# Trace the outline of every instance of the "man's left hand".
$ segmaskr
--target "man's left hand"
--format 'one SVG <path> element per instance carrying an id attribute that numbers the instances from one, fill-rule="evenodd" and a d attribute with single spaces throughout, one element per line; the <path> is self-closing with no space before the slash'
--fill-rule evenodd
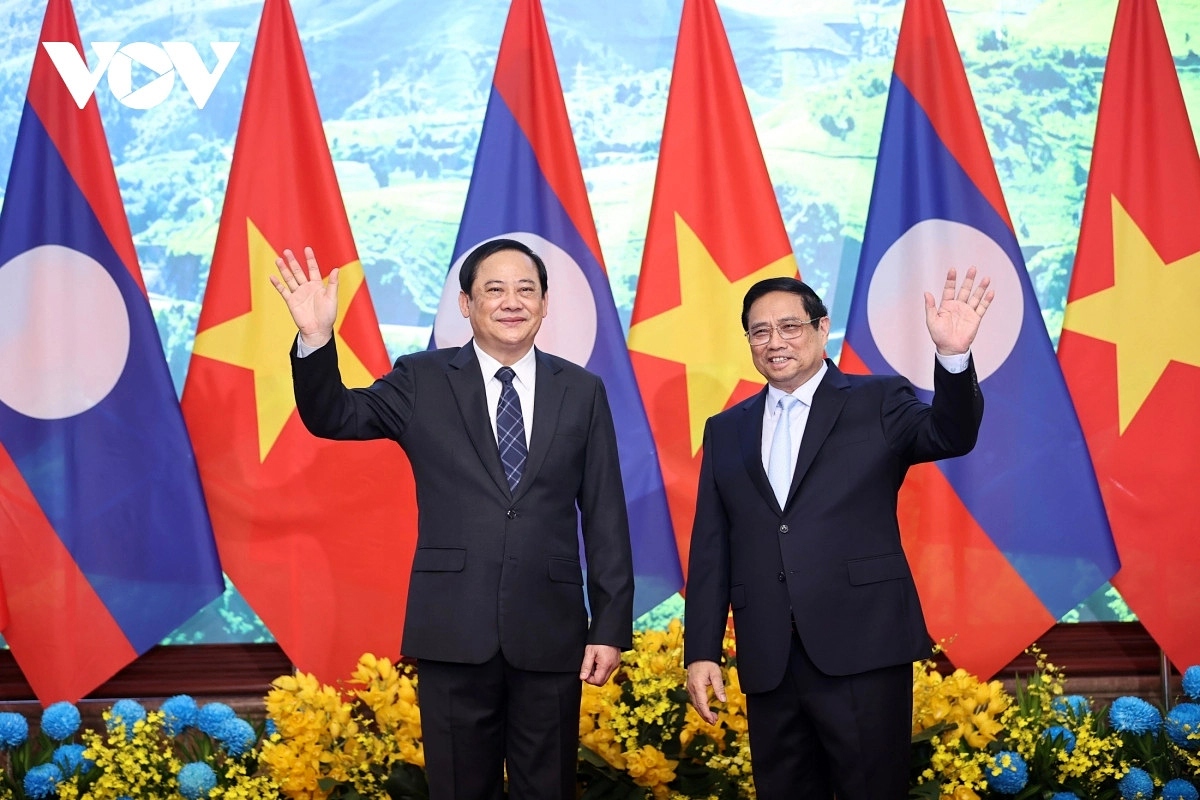
<path id="1" fill-rule="evenodd" d="M 598 686 L 604 685 L 620 663 L 622 653 L 618 647 L 607 645 L 587 644 L 580 672 L 580 679 L 590 684 Z"/>
<path id="2" fill-rule="evenodd" d="M 961 287 L 956 287 L 956 270 L 952 267 L 948 272 L 940 303 L 936 305 L 933 295 L 928 292 L 924 293 L 927 328 L 939 354 L 946 356 L 967 353 L 979 329 L 980 322 L 995 296 L 995 291 L 990 289 L 990 278 L 985 277 L 975 286 L 976 268 L 972 266 L 968 269 Z"/>

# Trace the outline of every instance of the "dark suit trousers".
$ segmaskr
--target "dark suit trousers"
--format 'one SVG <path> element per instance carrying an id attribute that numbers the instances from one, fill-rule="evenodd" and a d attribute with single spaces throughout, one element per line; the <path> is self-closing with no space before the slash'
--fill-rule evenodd
<path id="1" fill-rule="evenodd" d="M 781 685 L 771 691 L 746 695 L 754 782 L 759 800 L 843 800 L 902 800 L 908 795 L 912 705 L 912 669 L 909 663 L 849 676 L 829 676 L 819 671 L 809 658 L 797 634 L 793 631 L 788 667 Z"/>
<path id="2" fill-rule="evenodd" d="M 577 673 L 539 672 L 515 669 L 499 653 L 484 664 L 464 664 L 425 660 L 418 660 L 418 690 L 430 800 L 500 800 L 504 793 L 504 770 L 507 766 L 509 796 L 517 800 L 571 800 L 575 799 L 581 683 Z"/>

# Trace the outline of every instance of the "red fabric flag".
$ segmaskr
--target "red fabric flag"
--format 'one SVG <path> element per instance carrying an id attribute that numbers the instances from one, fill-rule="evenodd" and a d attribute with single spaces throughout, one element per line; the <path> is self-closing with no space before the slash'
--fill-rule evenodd
<path id="1" fill-rule="evenodd" d="M 2 574 L 0 574 L 0 633 L 6 628 L 9 622 L 9 614 Z"/>
<path id="2" fill-rule="evenodd" d="M 1196 636 L 1195 612 L 1200 606 L 1200 539 L 1195 536 L 1200 510 L 1200 494 L 1193 489 L 1200 470 L 1200 422 L 1194 410 L 1200 392 L 1200 300 L 1200 159 L 1158 8 L 1152 0 L 1120 0 L 1104 78 L 1080 235 L 1058 353 L 1093 459 L 1122 566 L 1112 582 L 1174 664 L 1181 669 L 1200 662 L 1200 637 Z"/>
<path id="3" fill-rule="evenodd" d="M 764 381 L 753 365 L 740 324 L 741 299 L 752 284 L 767 277 L 795 276 L 798 271 L 726 35 L 714 0 L 685 0 L 667 107 L 650 218 L 628 342 L 635 371 L 657 446 L 682 565 L 687 566 L 704 425 L 708 418 L 760 389 Z"/>
<path id="4" fill-rule="evenodd" d="M 51 61 L 50 44 L 84 57 L 70 0 L 49 0 L 13 153 L 0 224 L 0 459 L 0 562 L 4 571 L 2 605 L 7 606 L 6 641 L 41 704 L 78 700 L 159 642 L 223 591 L 224 583 L 192 451 L 142 277 L 96 102 L 89 97 L 76 103 Z"/>
<path id="5" fill-rule="evenodd" d="M 971 350 L 986 408 L 976 444 L 969 456 L 913 466 L 899 493 L 898 516 L 903 543 L 921 599 L 928 630 L 957 666 L 989 679 L 1112 576 L 1119 566 L 1089 456 L 1029 278 L 942 0 L 909 0 L 904 8 L 858 272 L 841 353 L 841 368 L 848 372 L 905 375 L 923 400 L 931 399 L 934 353 L 920 299 L 923 290 L 938 296 L 948 267 L 974 265 L 997 292 Z"/>
<path id="6" fill-rule="evenodd" d="M 224 569 L 297 667 L 329 682 L 346 677 L 364 651 L 391 657 L 398 655 L 415 533 L 415 498 L 410 468 L 397 444 L 387 441 L 334 443 L 315 439 L 303 427 L 295 408 L 287 350 L 297 333 L 285 305 L 267 279 L 281 250 L 311 245 L 325 272 L 340 266 L 339 309 L 335 339 L 344 381 L 351 386 L 366 385 L 390 367 L 351 233 L 294 20 L 287 0 L 266 0 L 254 53 L 218 236 L 183 399 Z"/>

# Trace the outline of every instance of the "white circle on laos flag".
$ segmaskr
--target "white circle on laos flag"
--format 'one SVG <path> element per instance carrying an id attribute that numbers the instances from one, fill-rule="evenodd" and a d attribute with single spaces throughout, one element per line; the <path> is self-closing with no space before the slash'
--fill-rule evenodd
<path id="1" fill-rule="evenodd" d="M 460 292 L 459 275 L 462 264 L 468 254 L 484 242 L 502 238 L 514 239 L 530 247 L 545 263 L 548 276 L 548 310 L 536 338 L 536 345 L 544 351 L 567 359 L 579 365 L 586 365 L 594 349 L 597 331 L 597 318 L 595 298 L 582 268 L 565 250 L 541 236 L 527 232 L 511 232 L 483 240 L 468 248 L 450 269 L 441 296 L 434 324 L 434 344 L 439 348 L 465 345 L 472 336 L 469 320 L 462 316 L 458 300 Z"/>
<path id="2" fill-rule="evenodd" d="M 976 283 L 988 276 L 996 297 L 988 309 L 971 349 L 980 382 L 998 370 L 1016 346 L 1023 320 L 1022 288 L 1017 266 L 994 240 L 973 226 L 941 219 L 929 219 L 915 224 L 890 246 L 877 266 L 868 289 L 867 319 L 875 344 L 891 368 L 921 389 L 932 390 L 935 349 L 926 326 L 923 292 L 928 292 L 940 303 L 948 269 L 955 267 L 960 288 L 970 265 L 977 267 Z"/>
<path id="3" fill-rule="evenodd" d="M 58 245 L 42 245 L 18 254 L 0 268 L 0 400 L 21 414 L 38 419 L 61 419 L 80 414 L 104 400 L 122 375 L 129 353 L 130 323 L 126 305 L 112 276 L 97 261 L 84 253 Z"/>

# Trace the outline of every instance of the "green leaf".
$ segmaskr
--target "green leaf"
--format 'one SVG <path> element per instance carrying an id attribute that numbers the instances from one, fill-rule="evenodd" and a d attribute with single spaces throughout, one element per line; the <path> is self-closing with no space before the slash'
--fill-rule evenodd
<path id="1" fill-rule="evenodd" d="M 423 769 L 415 765 L 404 762 L 396 762 L 384 784 L 385 789 L 392 800 L 427 800 L 429 794 L 426 774 Z"/>

